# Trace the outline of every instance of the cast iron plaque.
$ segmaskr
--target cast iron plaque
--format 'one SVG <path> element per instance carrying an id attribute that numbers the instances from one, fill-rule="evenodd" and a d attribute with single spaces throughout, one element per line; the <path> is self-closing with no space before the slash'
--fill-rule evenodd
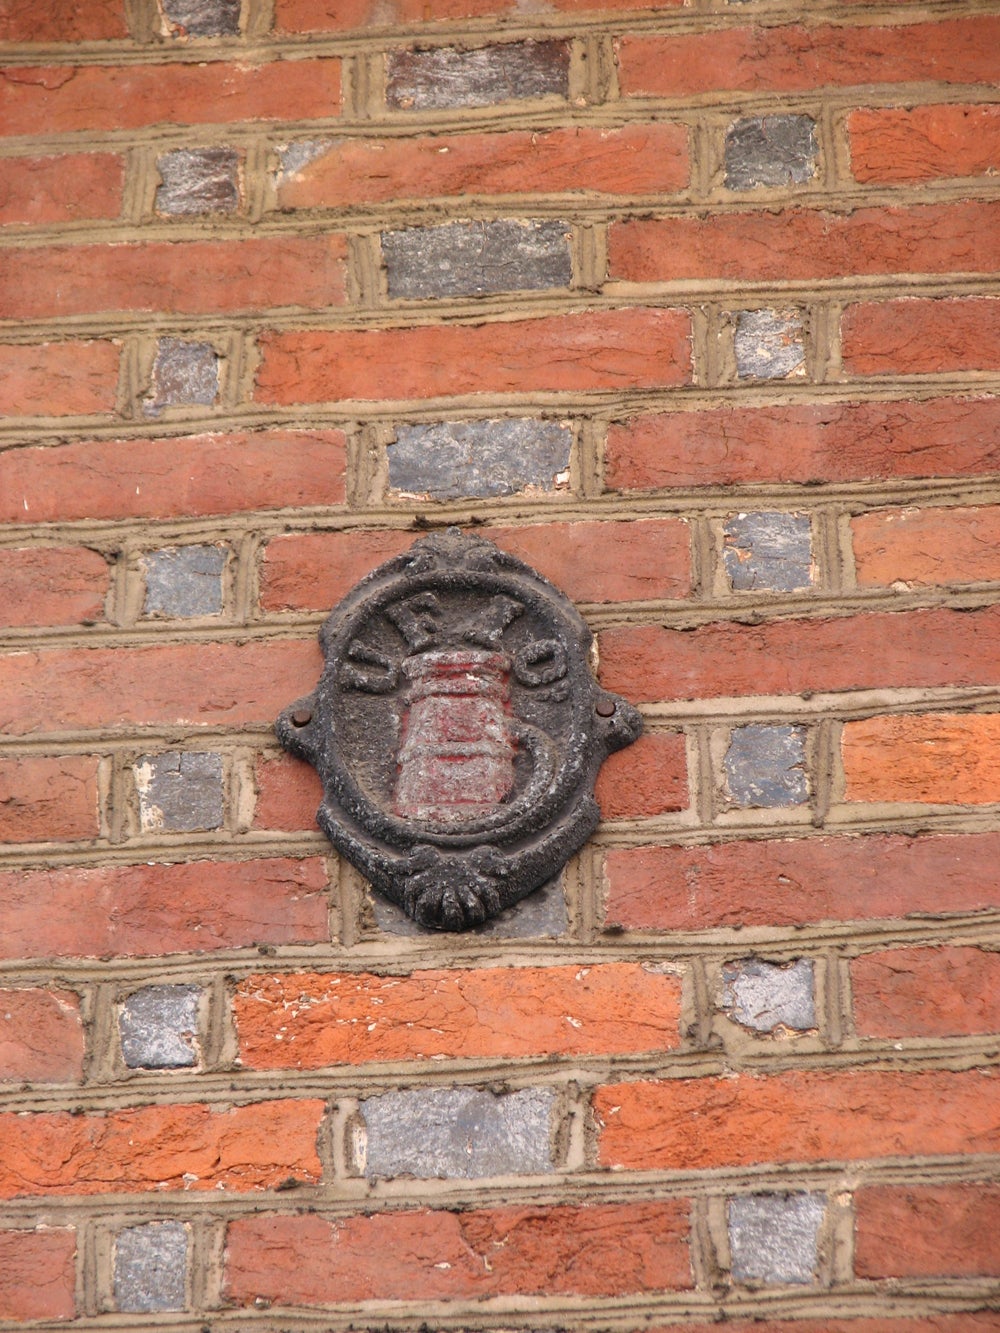
<path id="1" fill-rule="evenodd" d="M 587 664 L 593 637 L 571 603 L 547 580 L 488 541 L 451 530 L 421 540 L 365 577 L 331 614 L 319 635 L 326 665 L 316 691 L 285 709 L 276 725 L 283 746 L 317 767 L 325 790 L 317 821 L 337 849 L 383 894 L 424 926 L 457 932 L 500 912 L 551 879 L 589 836 L 601 817 L 592 789 L 605 756 L 638 738 L 642 721 L 635 707 L 598 687 Z"/>

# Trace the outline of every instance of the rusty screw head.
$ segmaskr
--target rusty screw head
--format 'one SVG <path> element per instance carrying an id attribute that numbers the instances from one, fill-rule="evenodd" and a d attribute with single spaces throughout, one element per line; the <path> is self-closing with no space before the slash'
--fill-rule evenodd
<path id="1" fill-rule="evenodd" d="M 291 720 L 294 726 L 299 727 L 305 727 L 312 721 L 312 711 L 302 708 L 294 711 L 291 716 Z"/>
<path id="2" fill-rule="evenodd" d="M 596 714 L 601 717 L 607 718 L 613 716 L 615 712 L 615 704 L 610 700 L 606 699 L 602 699 L 597 702 L 595 708 Z"/>

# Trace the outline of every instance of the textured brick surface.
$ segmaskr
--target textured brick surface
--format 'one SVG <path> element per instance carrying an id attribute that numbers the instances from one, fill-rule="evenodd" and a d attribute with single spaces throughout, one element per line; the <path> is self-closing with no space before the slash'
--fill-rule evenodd
<path id="1" fill-rule="evenodd" d="M 169 25 L 174 37 L 228 36 L 239 32 L 240 16 L 240 0 L 159 0 L 163 14 Z"/>
<path id="2" fill-rule="evenodd" d="M 72 1319 L 76 1313 L 75 1290 L 75 1270 L 76 1234 L 71 1228 L 40 1228 L 36 1230 L 0 1230 L 0 1317 L 18 1321 L 57 1319 Z"/>
<path id="3" fill-rule="evenodd" d="M 859 375 L 930 374 L 972 370 L 996 370 L 1000 365 L 1000 301 L 989 298 L 933 299 L 929 300 L 911 299 L 881 303 L 861 303 L 847 307 L 842 322 L 842 346 L 845 369 Z"/>
<path id="4" fill-rule="evenodd" d="M 572 442 L 571 430 L 557 422 L 513 418 L 398 427 L 395 441 L 387 448 L 390 486 L 401 493 L 445 498 L 498 496 L 530 489 L 551 491 L 567 482 Z"/>
<path id="5" fill-rule="evenodd" d="M 733 191 L 805 183 L 816 174 L 817 145 L 815 124 L 810 117 L 801 115 L 776 115 L 743 118 L 734 122 L 725 133 L 725 185 Z"/>
<path id="6" fill-rule="evenodd" d="M 902 584 L 913 586 L 1000 580 L 1000 506 L 969 507 L 959 506 L 951 508 L 909 508 L 878 511 L 857 516 L 851 523 L 856 576 L 860 586 Z"/>
<path id="7" fill-rule="evenodd" d="M 975 176 L 992 173 L 1000 167 L 1000 108 L 992 105 L 934 105 L 903 108 L 892 107 L 854 111 L 848 118 L 847 126 L 853 175 L 860 181 L 913 182 L 944 177 Z"/>
<path id="8" fill-rule="evenodd" d="M 929 714 L 893 717 L 878 717 L 845 724 L 842 745 L 847 800 L 979 805 L 1000 802 L 1000 714 L 974 715 Z"/>
<path id="9" fill-rule="evenodd" d="M 28 157 L 8 159 L 5 164 L 3 192 L 0 196 L 0 225 L 17 224 L 47 224 L 92 219 L 112 219 L 118 217 L 121 209 L 124 180 L 124 158 L 111 153 L 86 153 L 73 155 Z"/>
<path id="10" fill-rule="evenodd" d="M 144 831 L 163 830 L 173 832 L 187 832 L 220 827 L 223 821 L 223 762 L 220 754 L 191 752 L 142 756 L 133 769 L 139 798 L 140 823 Z"/>
<path id="11" fill-rule="evenodd" d="M 11 548 L 0 551 L 0 620 L 7 627 L 83 623 L 103 618 L 105 601 L 109 589 L 110 573 L 107 561 L 97 552 L 83 548 L 63 547 L 36 547 L 23 549 Z"/>
<path id="12" fill-rule="evenodd" d="M 0 410 L 11 415 L 64 417 L 79 414 L 108 414 L 115 405 L 119 368 L 120 346 L 109 339 L 33 345 L 0 345 Z"/>
<path id="13" fill-rule="evenodd" d="M 156 418 L 164 408 L 185 405 L 211 405 L 217 400 L 220 384 L 219 357 L 214 347 L 207 343 L 195 343 L 167 337 L 159 341 L 151 373 L 151 384 L 143 404 L 144 415 Z"/>
<path id="14" fill-rule="evenodd" d="M 115 1237 L 114 1254 L 114 1291 L 116 1308 L 121 1312 L 142 1313 L 183 1310 L 186 1305 L 186 1288 L 188 1241 L 187 1227 L 178 1222 L 154 1222 L 123 1230 Z"/>
<path id="15" fill-rule="evenodd" d="M 805 373 L 802 317 L 794 311 L 753 310 L 741 312 L 737 317 L 734 338 L 737 372 L 740 378 L 781 379 Z"/>
<path id="16" fill-rule="evenodd" d="M 145 596 L 143 610 L 146 615 L 186 617 L 221 613 L 223 602 L 222 578 L 228 555 L 226 548 L 215 546 L 193 545 L 184 547 L 165 548 L 148 553 L 143 559 L 145 574 Z"/>
<path id="17" fill-rule="evenodd" d="M 565 97 L 568 91 L 569 48 L 566 43 L 558 41 L 512 43 L 463 51 L 446 47 L 392 53 L 387 62 L 386 98 L 389 106 L 409 110 L 487 106 L 508 101 L 553 96 Z"/>
<path id="18" fill-rule="evenodd" d="M 814 993 L 814 965 L 810 960 L 800 959 L 791 964 L 771 964 L 755 958 L 725 964 L 722 974 L 723 985 L 721 1003 L 724 1010 L 735 1021 L 756 1031 L 768 1033 L 777 1029 L 808 1030 L 817 1026 Z"/>
<path id="19" fill-rule="evenodd" d="M 1000 954 L 963 946 L 946 946 L 938 948 L 902 948 L 865 954 L 850 963 L 855 1025 L 860 1036 L 869 1037 L 951 1036 L 1000 1031 Z"/>
<path id="20" fill-rule="evenodd" d="M 570 235 L 565 222 L 502 219 L 484 223 L 453 223 L 442 226 L 383 233 L 381 243 L 390 297 L 406 299 L 486 294 L 505 291 L 549 289 L 568 286 L 573 275 L 569 245 Z"/>
<path id="21" fill-rule="evenodd" d="M 99 830 L 98 761 L 95 756 L 71 756 L 53 757 L 0 758 L 0 843 L 43 842 L 96 836 Z"/>
<path id="22" fill-rule="evenodd" d="M 812 548 L 811 525 L 809 515 L 778 513 L 741 513 L 727 519 L 724 526 L 723 558 L 727 576 L 734 591 L 791 591 L 808 588 L 812 580 Z"/>
<path id="23" fill-rule="evenodd" d="M 744 807 L 779 807 L 800 804 L 808 798 L 805 749 L 807 734 L 804 727 L 768 725 L 754 725 L 737 728 L 732 733 L 724 761 L 725 783 L 730 800 L 736 805 Z"/>
<path id="24" fill-rule="evenodd" d="M 809 1283 L 815 1281 L 818 1258 L 818 1234 L 826 1212 L 827 1202 L 825 1196 L 808 1194 L 764 1195 L 737 1196 L 728 1201 L 728 1226 L 732 1277 L 738 1281 L 770 1284 Z"/>
<path id="25" fill-rule="evenodd" d="M 199 215 L 205 213 L 232 213 L 240 207 L 239 156 L 235 149 L 223 146 L 209 148 L 176 149 L 157 158 L 157 169 L 162 180 L 156 192 L 155 204 L 158 211 L 168 215 Z"/>
<path id="26" fill-rule="evenodd" d="M 859 1276 L 873 1278 L 889 1276 L 922 1277 L 944 1274 L 1000 1276 L 1000 1257 L 994 1244 L 1000 1216 L 1000 1188 L 994 1182 L 952 1185 L 868 1188 L 857 1195 L 856 1266 Z"/>
<path id="27" fill-rule="evenodd" d="M 75 993 L 65 990 L 52 992 L 37 988 L 0 990 L 0 1081 L 72 1082 L 80 1079 L 83 1071 L 84 1035 L 81 1021 L 79 998 Z"/>
<path id="28" fill-rule="evenodd" d="M 198 1012 L 201 991 L 195 986 L 161 985 L 146 987 L 129 995 L 121 1007 L 118 1022 L 123 1058 L 128 1068 L 179 1068 L 197 1064 L 196 1039 L 199 1025 Z"/>

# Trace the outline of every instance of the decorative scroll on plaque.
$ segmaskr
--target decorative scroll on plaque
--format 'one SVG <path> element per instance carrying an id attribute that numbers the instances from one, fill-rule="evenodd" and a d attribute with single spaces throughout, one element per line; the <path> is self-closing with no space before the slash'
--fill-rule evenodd
<path id="1" fill-rule="evenodd" d="M 283 746 L 318 769 L 325 790 L 317 821 L 337 849 L 383 894 L 427 928 L 458 931 L 480 924 L 550 880 L 591 834 L 601 816 L 592 792 L 597 772 L 606 755 L 636 740 L 642 723 L 636 708 L 598 686 L 587 663 L 593 637 L 571 603 L 547 579 L 487 541 L 451 530 L 416 541 L 409 551 L 374 570 L 334 610 L 319 634 L 326 665 L 316 690 L 281 713 L 276 729 Z"/>

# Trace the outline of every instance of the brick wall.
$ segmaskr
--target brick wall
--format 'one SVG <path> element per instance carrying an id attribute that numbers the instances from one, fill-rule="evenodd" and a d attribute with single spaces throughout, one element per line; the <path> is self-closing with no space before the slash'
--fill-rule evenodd
<path id="1" fill-rule="evenodd" d="M 3 1002 L 0 1006 L 0 1324 L 160 1330 L 705 1329 L 723 1317 L 737 1333 L 982 1333 L 997 1327 L 1000 770 L 1000 299 L 1000 6 L 987 0 L 792 5 L 784 0 L 548 0 L 48 0 L 2 0 L 0 378 L 0 599 L 9 628 L 0 660 Z M 316 831 L 317 778 L 277 748 L 272 718 L 317 679 L 317 626 L 356 579 L 432 525 L 472 525 L 556 580 L 598 634 L 601 680 L 642 707 L 647 733 L 601 772 L 604 824 L 557 882 L 477 934 L 427 935 L 368 892 Z"/>

